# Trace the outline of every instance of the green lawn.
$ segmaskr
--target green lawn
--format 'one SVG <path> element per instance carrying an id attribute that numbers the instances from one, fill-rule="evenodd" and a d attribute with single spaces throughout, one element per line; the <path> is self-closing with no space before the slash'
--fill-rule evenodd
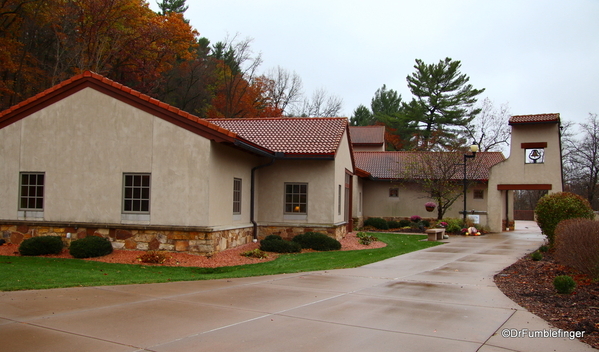
<path id="1" fill-rule="evenodd" d="M 384 248 L 350 251 L 315 252 L 299 254 L 287 254 L 269 262 L 247 265 L 213 268 L 178 267 L 113 264 L 75 259 L 62 259 L 35 257 L 0 256 L 0 291 L 58 288 L 62 287 L 116 285 L 214 279 L 256 276 L 357 267 L 392 257 L 440 244 L 440 242 L 420 241 L 427 237 L 423 235 L 403 235 L 383 233 L 374 234 L 388 245 Z"/>

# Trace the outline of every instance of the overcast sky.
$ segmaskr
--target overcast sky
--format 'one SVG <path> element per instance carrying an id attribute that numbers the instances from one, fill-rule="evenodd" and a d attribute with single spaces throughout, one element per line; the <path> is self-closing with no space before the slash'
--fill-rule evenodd
<path id="1" fill-rule="evenodd" d="M 209 1 L 187 0 L 189 8 L 185 14 L 192 26 L 213 43 L 237 34 L 240 39 L 253 38 L 252 49 L 263 57 L 262 72 L 279 66 L 302 77 L 305 94 L 320 88 L 343 99 L 343 116 L 350 116 L 359 104 L 369 105 L 375 91 L 384 84 L 400 93 L 404 101 L 410 101 L 412 96 L 407 87 L 406 76 L 413 72 L 416 57 L 429 64 L 448 57 L 462 62 L 461 71 L 469 76 L 473 88 L 486 88 L 480 99 L 488 97 L 498 106 L 507 102 L 513 115 L 545 113 L 560 113 L 563 120 L 583 122 L 590 113 L 599 113 L 599 0 L 373 0 L 363 1 L 341 0 L 304 0 L 291 2 L 271 0 L 229 0 Z"/>

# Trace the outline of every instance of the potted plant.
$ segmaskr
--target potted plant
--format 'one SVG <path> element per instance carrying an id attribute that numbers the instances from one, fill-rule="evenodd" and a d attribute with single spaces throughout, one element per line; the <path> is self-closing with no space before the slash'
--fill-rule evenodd
<path id="1" fill-rule="evenodd" d="M 425 203 L 425 209 L 429 212 L 433 212 L 436 207 L 436 203 L 432 202 L 429 202 Z"/>

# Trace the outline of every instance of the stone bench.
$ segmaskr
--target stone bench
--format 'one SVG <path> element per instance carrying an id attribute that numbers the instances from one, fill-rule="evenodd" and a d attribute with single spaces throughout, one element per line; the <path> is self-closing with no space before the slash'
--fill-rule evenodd
<path id="1" fill-rule="evenodd" d="M 444 228 L 431 228 L 433 229 L 428 229 L 424 232 L 428 235 L 428 241 L 435 241 L 444 240 L 445 230 Z"/>

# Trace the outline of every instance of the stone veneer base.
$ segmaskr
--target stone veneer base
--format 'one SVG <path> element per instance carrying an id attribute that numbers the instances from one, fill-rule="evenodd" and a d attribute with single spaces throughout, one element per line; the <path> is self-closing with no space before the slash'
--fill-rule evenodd
<path id="1" fill-rule="evenodd" d="M 74 223 L 67 224 L 23 221 L 0 221 L 0 237 L 9 243 L 18 245 L 25 239 L 38 236 L 60 236 L 68 246 L 71 241 L 91 236 L 100 236 L 110 240 L 114 249 L 137 250 L 154 250 L 184 252 L 200 254 L 211 254 L 253 242 L 253 227 L 247 227 L 224 230 L 208 230 L 204 228 L 122 225 Z M 346 236 L 346 225 L 336 226 L 313 227 L 285 226 L 258 226 L 258 238 L 262 239 L 271 234 L 276 234 L 289 240 L 298 234 L 314 231 L 323 233 L 338 240 Z"/>
<path id="2" fill-rule="evenodd" d="M 252 227 L 212 231 L 204 229 L 190 228 L 141 226 L 137 228 L 133 225 L 75 224 L 43 223 L 21 222 L 10 223 L 5 221 L 0 224 L 0 238 L 10 243 L 18 245 L 25 239 L 38 236 L 61 236 L 67 245 L 72 241 L 90 236 L 97 236 L 108 238 L 115 249 L 139 250 L 160 250 L 165 251 L 188 252 L 200 254 L 211 254 L 252 242 L 253 238 Z"/>

